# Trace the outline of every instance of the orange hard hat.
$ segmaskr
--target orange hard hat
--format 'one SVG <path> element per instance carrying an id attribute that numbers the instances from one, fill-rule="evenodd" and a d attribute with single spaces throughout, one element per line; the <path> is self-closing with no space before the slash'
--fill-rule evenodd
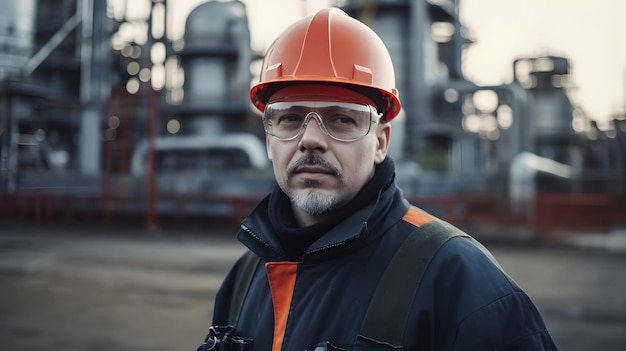
<path id="1" fill-rule="evenodd" d="M 260 82 L 251 88 L 250 97 L 254 106 L 263 113 L 268 100 L 274 92 L 286 86 L 301 83 L 317 83 L 337 85 L 354 90 L 367 96 L 377 103 L 380 112 L 384 112 L 384 118 L 390 122 L 400 111 L 401 105 L 395 85 L 395 76 L 392 62 L 387 49 L 381 39 L 369 27 L 337 8 L 325 8 L 314 15 L 301 19 L 286 29 L 270 46 L 264 58 L 260 74 Z"/>

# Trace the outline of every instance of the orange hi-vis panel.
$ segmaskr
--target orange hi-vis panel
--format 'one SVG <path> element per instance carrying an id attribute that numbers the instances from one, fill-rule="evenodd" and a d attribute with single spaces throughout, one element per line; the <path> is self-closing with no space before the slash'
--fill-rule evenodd
<path id="1" fill-rule="evenodd" d="M 280 351 L 282 346 L 294 289 L 296 279 L 297 267 L 298 262 L 270 262 L 266 264 L 266 269 L 273 302 L 274 312 L 274 335 L 272 351 Z"/>

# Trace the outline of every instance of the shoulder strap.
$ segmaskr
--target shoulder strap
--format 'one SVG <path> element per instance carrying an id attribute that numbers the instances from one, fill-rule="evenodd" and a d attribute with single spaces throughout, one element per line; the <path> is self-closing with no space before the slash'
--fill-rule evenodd
<path id="1" fill-rule="evenodd" d="M 243 304 L 253 277 L 260 262 L 259 256 L 248 250 L 242 257 L 237 274 L 234 287 L 234 291 L 229 311 L 228 322 L 229 326 L 236 327 Z"/>
<path id="2" fill-rule="evenodd" d="M 427 268 L 431 259 L 441 246 L 450 239 L 457 236 L 471 237 L 445 221 L 436 220 L 424 224 L 416 229 L 407 237 L 393 257 L 379 282 L 373 297 L 369 305 L 364 322 L 361 329 L 361 335 L 369 339 L 386 342 L 392 345 L 401 345 L 411 305 L 421 281 L 422 276 Z"/>
<path id="3" fill-rule="evenodd" d="M 229 334 L 235 330 L 243 304 L 245 298 L 247 294 L 248 289 L 260 260 L 258 256 L 248 250 L 240 259 L 239 267 L 235 279 L 233 294 L 231 301 L 227 323 L 225 326 L 214 325 L 209 328 L 209 332 L 204 341 L 197 349 L 198 351 L 217 350 L 225 349 L 219 344 L 226 343 L 230 344 L 234 343 L 241 347 L 251 341 L 251 340 Z"/>

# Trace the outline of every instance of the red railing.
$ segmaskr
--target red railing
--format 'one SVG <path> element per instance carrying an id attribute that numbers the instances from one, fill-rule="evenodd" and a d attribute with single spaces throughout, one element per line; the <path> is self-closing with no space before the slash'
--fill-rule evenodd
<path id="1" fill-rule="evenodd" d="M 626 217 L 626 208 L 622 201 L 608 194 L 539 194 L 535 200 L 534 213 L 529 216 L 516 215 L 507 210 L 506 200 L 483 194 L 475 195 L 410 197 L 410 202 L 457 226 L 508 226 L 527 227 L 533 230 L 540 238 L 549 239 L 564 232 L 605 231 L 623 222 Z M 115 222 L 117 217 L 128 214 L 124 208 L 134 203 L 135 208 L 134 217 L 153 216 L 146 224 L 154 224 L 160 219 L 166 216 L 182 223 L 190 217 L 215 217 L 215 213 L 192 211 L 188 210 L 192 206 L 201 207 L 206 204 L 226 205 L 229 209 L 227 213 L 218 216 L 227 218 L 231 225 L 238 227 L 240 222 L 265 195 L 222 195 L 206 193 L 189 194 L 160 193 L 154 197 L 155 202 L 148 206 L 145 195 L 135 197 L 118 195 L 109 195 L 105 204 L 102 197 L 92 196 L 79 196 L 75 194 L 39 190 L 21 194 L 0 194 L 0 218 L 31 219 L 40 222 L 63 221 L 71 224 L 79 214 L 107 225 Z M 168 204 L 168 213 L 152 212 L 164 203 Z"/>

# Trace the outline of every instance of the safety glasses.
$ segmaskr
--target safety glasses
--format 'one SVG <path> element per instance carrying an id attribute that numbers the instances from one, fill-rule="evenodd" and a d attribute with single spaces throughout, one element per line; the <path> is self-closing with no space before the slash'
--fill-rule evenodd
<path id="1" fill-rule="evenodd" d="M 301 101 L 295 102 L 275 102 L 267 105 L 264 114 L 264 127 L 267 134 L 279 140 L 286 141 L 293 140 L 302 134 L 310 120 L 314 117 L 324 134 L 338 141 L 349 142 L 358 140 L 368 135 L 371 129 L 371 125 L 379 122 L 382 114 L 378 114 L 375 108 L 366 104 L 338 102 Z"/>

